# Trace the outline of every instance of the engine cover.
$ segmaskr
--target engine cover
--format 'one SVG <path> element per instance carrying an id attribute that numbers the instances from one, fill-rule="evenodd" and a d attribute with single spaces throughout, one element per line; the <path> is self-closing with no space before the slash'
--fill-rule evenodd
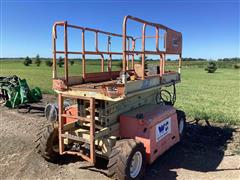
<path id="1" fill-rule="evenodd" d="M 144 145 L 146 149 L 147 159 L 148 163 L 150 164 L 158 157 L 168 149 L 175 144 L 180 140 L 178 129 L 178 126 L 176 110 L 174 107 L 165 105 L 154 104 L 150 104 L 141 107 L 129 112 L 125 113 L 120 116 L 120 136 L 123 138 L 132 138 L 141 141 Z"/>

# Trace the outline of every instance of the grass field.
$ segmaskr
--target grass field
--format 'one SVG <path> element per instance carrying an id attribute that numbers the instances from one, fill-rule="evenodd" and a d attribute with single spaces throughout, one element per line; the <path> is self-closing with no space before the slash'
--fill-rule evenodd
<path id="1" fill-rule="evenodd" d="M 182 83 L 177 85 L 177 99 L 176 106 L 186 112 L 189 117 L 193 118 L 208 119 L 221 122 L 236 124 L 240 124 L 240 71 L 235 69 L 227 69 L 225 68 L 219 69 L 213 74 L 206 73 L 203 68 L 191 67 L 183 67 L 182 72 Z M 47 67 L 44 63 L 39 67 L 32 65 L 28 67 L 24 66 L 20 61 L 0 61 L 0 76 L 14 75 L 14 74 L 27 79 L 31 88 L 37 86 L 42 89 L 44 93 L 54 93 L 51 89 L 51 82 L 52 71 L 51 67 Z M 75 75 L 81 72 L 81 66 L 76 63 L 72 66 L 70 66 L 70 72 Z M 87 68 L 88 72 L 92 71 L 101 70 L 98 65 L 93 64 Z M 113 69 L 118 69 L 117 62 L 115 62 Z M 61 73 L 63 72 L 63 68 L 60 69 Z"/>

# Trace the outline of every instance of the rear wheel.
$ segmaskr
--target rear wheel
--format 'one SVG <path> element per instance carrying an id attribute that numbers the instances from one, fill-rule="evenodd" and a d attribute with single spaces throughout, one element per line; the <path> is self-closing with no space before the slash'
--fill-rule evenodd
<path id="1" fill-rule="evenodd" d="M 39 132 L 37 139 L 37 145 L 36 147 L 39 154 L 47 160 L 52 162 L 56 161 L 59 155 L 58 148 L 59 147 L 58 142 L 59 144 L 58 135 L 58 128 L 53 125 L 55 124 L 52 123 L 47 125 Z"/>
<path id="2" fill-rule="evenodd" d="M 184 112 L 180 110 L 177 110 L 177 115 L 178 123 L 178 127 L 180 138 L 181 139 L 182 139 L 185 133 L 186 120 L 186 116 Z"/>
<path id="3" fill-rule="evenodd" d="M 144 145 L 140 142 L 137 141 L 133 139 L 123 139 L 125 140 L 120 140 L 116 142 L 116 145 L 112 148 L 112 152 L 109 158 L 108 168 L 109 170 L 109 176 L 111 176 L 116 179 L 126 180 L 135 179 L 140 179 L 143 177 L 145 169 L 146 163 L 146 155 Z"/>

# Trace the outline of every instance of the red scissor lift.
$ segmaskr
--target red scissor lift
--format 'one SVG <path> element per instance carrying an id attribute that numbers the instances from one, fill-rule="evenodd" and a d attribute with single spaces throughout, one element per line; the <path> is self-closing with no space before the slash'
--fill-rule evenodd
<path id="1" fill-rule="evenodd" d="M 58 140 L 51 144 L 43 142 L 49 142 L 48 138 L 42 139 L 42 143 L 40 147 L 46 147 L 39 150 L 41 154 L 49 160 L 53 160 L 57 155 L 68 154 L 72 154 L 80 156 L 94 165 L 96 161 L 96 155 L 109 160 L 109 174 L 121 179 L 134 179 L 142 177 L 144 169 L 146 163 L 151 163 L 161 154 L 174 144 L 178 142 L 182 133 L 185 122 L 185 116 L 182 111 L 178 111 L 173 107 L 176 96 L 175 93 L 175 84 L 180 82 L 181 56 L 182 50 L 182 34 L 163 25 L 150 22 L 131 16 L 125 16 L 123 23 L 123 30 L 122 34 L 117 34 L 90 28 L 81 27 L 69 24 L 65 21 L 61 22 L 56 22 L 53 27 L 53 88 L 58 94 L 58 106 L 50 105 L 46 106 L 46 116 L 51 122 L 43 133 L 48 131 L 49 137 Z M 68 47 L 69 28 L 79 30 L 79 35 L 81 32 L 81 51 L 70 51 Z M 76 55 L 81 56 L 81 73 L 77 76 L 70 76 L 68 67 L 69 55 Z M 87 64 L 86 59 L 87 55 L 96 55 L 101 57 L 101 64 L 100 68 L 101 72 L 87 72 L 86 69 Z M 165 63 L 166 55 L 178 55 L 178 71 L 166 71 Z M 135 37 L 128 34 L 128 26 L 130 22 L 136 22 L 142 25 L 142 35 L 139 37 Z M 64 76 L 59 78 L 57 70 L 57 55 L 64 55 Z M 63 28 L 64 49 L 60 50 L 56 49 L 58 28 Z M 85 36 L 89 32 L 94 34 L 95 45 L 95 49 L 91 51 L 85 48 L 88 41 Z M 118 38 L 122 39 L 122 51 L 111 51 L 112 38 Z M 122 55 L 122 66 L 120 71 L 113 71 L 113 56 Z M 145 66 L 146 55 L 154 55 L 159 57 L 159 64 Z M 99 45 L 99 35 L 107 37 L 106 50 L 100 50 Z M 146 39 L 155 39 L 154 50 L 146 50 Z M 155 30 L 155 35 L 151 35 L 146 34 L 146 28 L 151 28 Z M 174 86 L 173 95 L 163 87 Z M 66 99 L 71 100 L 72 104 L 67 106 L 64 103 Z M 140 41 L 142 48 L 138 51 L 136 47 Z M 136 58 L 141 55 L 141 61 L 136 64 Z M 164 99 L 164 93 L 170 96 L 170 100 Z M 159 48 L 161 42 L 164 48 Z M 52 118 L 55 111 L 55 116 L 59 118 Z M 160 38 L 160 31 L 164 35 Z"/>

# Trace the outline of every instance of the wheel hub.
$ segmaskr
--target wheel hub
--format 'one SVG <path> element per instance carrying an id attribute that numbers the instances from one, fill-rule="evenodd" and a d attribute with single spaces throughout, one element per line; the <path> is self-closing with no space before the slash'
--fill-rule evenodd
<path id="1" fill-rule="evenodd" d="M 133 156 L 131 161 L 130 168 L 130 174 L 131 178 L 133 178 L 137 177 L 137 176 L 139 173 L 141 169 L 142 165 L 142 156 L 141 152 L 137 151 Z"/>
<path id="2" fill-rule="evenodd" d="M 179 123 L 179 133 L 182 134 L 184 127 L 184 120 L 182 118 Z"/>

